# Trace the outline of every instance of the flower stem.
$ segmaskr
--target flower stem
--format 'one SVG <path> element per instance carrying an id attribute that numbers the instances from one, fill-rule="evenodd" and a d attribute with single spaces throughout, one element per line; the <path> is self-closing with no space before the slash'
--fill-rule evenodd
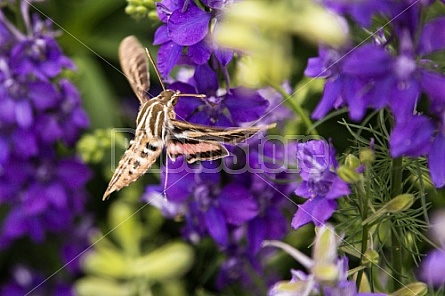
<path id="1" fill-rule="evenodd" d="M 360 182 L 357 187 L 358 191 L 360 197 L 362 202 L 360 204 L 361 208 L 362 221 L 365 221 L 368 217 L 368 203 L 369 197 L 363 182 Z M 361 264 L 363 264 L 363 259 L 366 252 L 368 248 L 368 244 L 369 224 L 365 224 L 363 227 L 362 234 L 361 246 L 360 257 Z M 357 275 L 356 283 L 358 291 L 360 291 L 360 287 L 363 275 L 365 269 L 360 269 Z M 367 183 L 369 183 L 370 177 L 368 173 L 368 168 L 365 171 Z"/>
<path id="2" fill-rule="evenodd" d="M 287 104 L 294 112 L 295 113 L 299 115 L 310 134 L 314 135 L 318 135 L 318 134 L 315 128 L 313 128 L 313 124 L 308 114 L 294 99 L 294 94 L 288 94 L 281 85 L 273 84 L 272 86 L 276 91 L 280 93 L 284 100 Z"/>
<path id="3" fill-rule="evenodd" d="M 395 227 L 396 220 L 392 217 L 392 224 L 391 239 L 392 247 L 391 254 L 393 266 L 392 265 L 393 271 L 393 289 L 396 290 L 401 287 L 402 263 L 402 250 L 399 239 L 400 235 L 397 230 L 397 227 Z M 391 179 L 391 196 L 394 197 L 400 195 L 402 192 L 402 177 L 403 169 L 402 164 L 404 158 L 401 157 L 393 159 L 392 170 L 393 168 Z"/>

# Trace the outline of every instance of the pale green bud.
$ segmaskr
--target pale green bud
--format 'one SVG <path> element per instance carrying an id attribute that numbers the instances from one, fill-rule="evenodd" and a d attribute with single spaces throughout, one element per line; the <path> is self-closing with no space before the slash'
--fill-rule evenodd
<path id="1" fill-rule="evenodd" d="M 410 194 L 401 194 L 390 200 L 383 208 L 389 213 L 397 213 L 409 209 L 412 205 L 414 201 L 414 195 Z"/>
<path id="2" fill-rule="evenodd" d="M 348 154 L 345 159 L 345 166 L 354 170 L 360 166 L 361 164 L 360 160 L 354 155 L 352 154 Z"/>
<path id="3" fill-rule="evenodd" d="M 136 13 L 142 15 L 146 15 L 148 13 L 148 9 L 145 7 L 141 5 L 139 6 L 137 6 L 136 9 Z"/>
<path id="4" fill-rule="evenodd" d="M 427 285 L 421 282 L 413 282 L 415 283 L 411 283 L 396 291 L 389 295 L 394 296 L 423 296 L 427 294 L 428 290 Z"/>
<path id="5" fill-rule="evenodd" d="M 379 253 L 374 250 L 368 249 L 365 253 L 363 257 L 363 261 L 362 263 L 366 265 L 372 265 L 370 264 L 377 265 L 379 262 Z"/>
<path id="6" fill-rule="evenodd" d="M 331 264 L 337 260 L 337 250 L 339 246 L 339 238 L 334 229 L 328 224 L 323 226 L 316 229 L 317 232 L 315 242 L 313 249 L 313 258 L 315 262 L 315 265 L 325 264 Z"/>
<path id="7" fill-rule="evenodd" d="M 388 202 L 381 208 L 362 222 L 362 225 L 370 224 L 388 213 L 396 213 L 404 211 L 410 208 L 412 205 L 414 201 L 414 195 L 410 194 L 402 194 L 395 197 Z"/>
<path id="8" fill-rule="evenodd" d="M 350 184 L 354 184 L 361 180 L 361 175 L 356 172 L 355 169 L 349 167 L 345 165 L 341 166 L 337 169 L 337 175 L 344 181 Z"/>
<path id="9" fill-rule="evenodd" d="M 135 6 L 129 5 L 125 7 L 125 13 L 129 15 L 133 15 L 137 12 L 136 11 L 137 6 Z"/>
<path id="10" fill-rule="evenodd" d="M 148 18 L 152 20 L 159 20 L 159 17 L 156 11 L 154 10 L 152 10 L 148 12 Z"/>
<path id="11" fill-rule="evenodd" d="M 373 163 L 375 159 L 375 154 L 373 150 L 369 148 L 365 148 L 365 149 L 360 150 L 359 155 L 360 161 L 366 164 L 367 165 L 369 165 Z"/>

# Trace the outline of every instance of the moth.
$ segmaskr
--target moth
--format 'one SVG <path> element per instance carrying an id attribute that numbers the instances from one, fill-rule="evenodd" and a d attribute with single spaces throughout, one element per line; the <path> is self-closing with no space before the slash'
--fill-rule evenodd
<path id="1" fill-rule="evenodd" d="M 157 159 L 165 146 L 168 157 L 173 160 L 179 156 L 183 155 L 189 164 L 198 161 L 213 160 L 228 156 L 229 152 L 221 143 L 234 145 L 251 137 L 260 130 L 273 128 L 275 124 L 266 126 L 243 128 L 221 128 L 189 123 L 176 119 L 174 108 L 178 98 L 190 96 L 204 98 L 204 95 L 196 94 L 185 94 L 170 89 L 166 89 L 163 83 L 159 72 L 148 50 L 144 49 L 135 36 L 127 36 L 119 45 L 119 57 L 122 69 L 133 90 L 140 102 L 140 109 L 137 116 L 135 136 L 119 162 L 115 171 L 103 196 L 103 201 L 112 193 L 117 191 L 135 181 L 149 169 Z M 150 86 L 147 57 L 154 68 L 163 90 L 158 96 L 150 99 L 146 93 Z"/>

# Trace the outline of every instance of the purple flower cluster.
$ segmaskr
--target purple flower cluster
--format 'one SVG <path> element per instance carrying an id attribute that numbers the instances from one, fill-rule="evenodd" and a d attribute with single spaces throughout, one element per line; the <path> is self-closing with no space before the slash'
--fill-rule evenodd
<path id="1" fill-rule="evenodd" d="M 2 50 L 0 57 L 0 132 L 0 167 L 1 171 L 0 180 L 1 202 L 9 207 L 9 213 L 2 226 L 0 240 L 3 247 L 18 237 L 28 236 L 38 243 L 43 240 L 47 231 L 61 231 L 70 226 L 69 221 L 83 209 L 84 197 L 83 186 L 89 178 L 89 169 L 76 158 L 59 159 L 56 155 L 55 144 L 61 141 L 68 145 L 72 145 L 80 134 L 80 130 L 88 126 L 88 119 L 80 104 L 79 94 L 74 86 L 66 79 L 54 80 L 64 68 L 73 68 L 71 61 L 62 54 L 47 24 L 35 17 L 30 32 L 26 35 L 19 32 L 0 13 Z"/>
<path id="2" fill-rule="evenodd" d="M 300 205 L 298 210 L 294 216 L 292 222 L 292 227 L 296 229 L 312 221 L 317 226 L 321 226 L 330 218 L 337 207 L 337 199 L 350 193 L 348 185 L 338 177 L 335 171 L 337 164 L 335 157 L 335 151 L 332 145 L 322 140 L 312 140 L 306 142 L 297 144 L 297 157 L 300 171 L 300 176 L 302 180 L 295 191 L 295 195 L 308 199 L 304 204 Z"/>
<path id="3" fill-rule="evenodd" d="M 49 22 L 44 22 L 37 15 L 30 20 L 28 10 L 30 1 L 23 1 L 20 6 L 22 15 L 17 18 L 23 18 L 26 32 L 20 32 L 0 10 L 0 178 L 0 202 L 4 215 L 0 227 L 0 248 L 5 249 L 21 238 L 28 238 L 34 243 L 44 243 L 49 234 L 59 233 L 61 249 L 60 257 L 67 262 L 74 258 L 72 250 L 82 248 L 87 244 L 87 232 L 76 236 L 76 242 L 66 237 L 62 233 L 73 233 L 73 228 L 77 227 L 76 217 L 84 213 L 84 209 L 86 193 L 84 188 L 91 175 L 88 167 L 77 158 L 65 154 L 61 157 L 58 152 L 62 146 L 72 147 L 83 129 L 90 125 L 87 116 L 82 108 L 79 94 L 73 83 L 59 76 L 63 69 L 73 69 L 74 65 L 62 52 L 54 38 L 55 34 L 52 30 Z M 21 269 L 14 273 L 16 284 L 3 288 L 9 291 L 29 291 L 38 280 L 32 272 Z M 71 271 L 78 271 L 75 263 Z"/>
<path id="4" fill-rule="evenodd" d="M 217 26 L 221 16 L 221 11 L 226 4 L 227 0 L 203 0 L 202 3 L 206 6 L 204 10 L 200 8 L 192 1 L 182 0 L 165 0 L 156 3 L 157 11 L 159 18 L 164 24 L 155 32 L 154 45 L 161 45 L 158 54 L 158 66 L 162 75 L 166 77 L 176 64 L 184 64 L 193 66 L 206 64 L 212 57 L 212 61 L 224 67 L 229 63 L 233 55 L 232 51 L 219 48 L 214 42 L 211 36 L 211 24 Z"/>
<path id="5" fill-rule="evenodd" d="M 327 79 L 322 99 L 313 114 L 314 118 L 321 119 L 333 108 L 348 106 L 351 118 L 355 120 L 361 120 L 368 108 L 380 109 L 388 107 L 396 121 L 389 137 L 392 157 L 428 155 L 431 179 L 437 188 L 445 185 L 445 158 L 443 152 L 445 148 L 445 77 L 439 70 L 442 66 L 432 59 L 433 54 L 445 50 L 445 18 L 441 17 L 422 23 L 420 18 L 433 1 L 336 1 L 324 0 L 323 3 L 329 8 L 342 15 L 350 17 L 361 26 L 368 27 L 373 16 L 377 14 L 388 19 L 388 25 L 371 36 L 370 42 L 361 43 L 357 46 L 350 44 L 341 49 L 320 48 L 319 57 L 310 59 L 305 74 L 312 77 L 323 77 Z M 420 101 L 423 96 L 427 98 L 428 105 L 426 108 Z"/>
<path id="6" fill-rule="evenodd" d="M 282 185 L 273 184 L 269 179 L 274 178 L 284 181 L 286 177 L 286 172 L 266 175 L 244 172 L 243 167 L 247 163 L 254 167 L 263 163 L 265 155 L 272 155 L 272 147 L 267 144 L 261 153 L 255 149 L 255 144 L 243 148 L 237 147 L 231 150 L 235 159 L 227 159 L 222 162 L 216 161 L 191 165 L 187 165 L 184 159 L 180 158 L 173 162 L 168 163 L 169 174 L 166 189 L 167 200 L 162 197 L 163 185 L 153 186 L 148 186 L 143 201 L 151 203 L 160 208 L 164 215 L 169 218 L 184 217 L 185 225 L 182 232 L 184 237 L 193 243 L 197 243 L 207 236 L 211 237 L 226 255 L 226 260 L 223 264 L 218 279 L 218 286 L 222 287 L 236 280 L 240 280 L 247 284 L 252 280 L 247 271 L 253 268 L 257 273 L 262 273 L 259 254 L 262 242 L 267 239 L 279 239 L 283 238 L 288 228 L 288 224 L 281 211 L 287 201 L 285 197 L 291 193 L 293 189 L 289 183 Z M 165 180 L 165 169 L 161 179 L 161 185 Z M 250 149 L 248 154 L 245 149 Z M 230 170 L 230 174 L 224 172 Z"/>

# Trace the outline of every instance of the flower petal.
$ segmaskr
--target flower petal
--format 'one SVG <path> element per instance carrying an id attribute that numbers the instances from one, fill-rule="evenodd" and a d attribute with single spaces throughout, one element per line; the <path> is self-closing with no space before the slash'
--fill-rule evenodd
<path id="1" fill-rule="evenodd" d="M 214 207 L 210 207 L 204 215 L 206 225 L 210 235 L 218 244 L 224 247 L 228 245 L 228 232 L 225 219 L 223 213 L 218 209 Z"/>
<path id="2" fill-rule="evenodd" d="M 445 152 L 444 154 L 445 148 L 445 135 L 437 135 L 432 144 L 428 159 L 429 166 L 431 178 L 434 184 L 437 188 L 445 186 Z"/>
<path id="3" fill-rule="evenodd" d="M 158 58 L 157 62 L 158 68 L 160 72 L 163 77 L 167 77 L 177 62 L 181 54 L 182 50 L 182 46 L 170 41 L 161 45 L 158 52 Z"/>
<path id="4" fill-rule="evenodd" d="M 15 107 L 15 115 L 18 126 L 22 127 L 23 128 L 27 128 L 31 126 L 33 122 L 34 118 L 32 108 L 29 102 L 25 100 L 21 100 L 16 102 Z"/>
<path id="5" fill-rule="evenodd" d="M 445 17 L 441 17 L 435 19 L 424 26 L 420 38 L 419 43 L 418 53 L 424 55 L 429 54 L 433 52 L 445 49 Z"/>
<path id="6" fill-rule="evenodd" d="M 209 27 L 208 25 L 211 17 L 210 13 L 205 12 L 194 5 L 189 5 L 186 11 L 183 13 L 181 9 L 178 9 L 172 13 L 168 20 L 167 24 L 170 37 L 176 43 L 183 46 L 188 46 L 193 45 L 201 41 L 208 33 Z"/>
<path id="7" fill-rule="evenodd" d="M 312 114 L 312 118 L 317 119 L 321 119 L 333 108 L 335 103 L 341 96 L 341 92 L 343 81 L 341 77 L 338 77 L 334 79 L 328 79 L 325 84 L 323 96 L 321 100 Z"/>
<path id="8" fill-rule="evenodd" d="M 291 226 L 295 229 L 297 229 L 313 221 L 315 225 L 319 226 L 323 224 L 330 218 L 337 207 L 336 201 L 318 197 L 307 201 L 303 204 L 298 206 L 299 208 L 295 214 L 292 220 Z"/>
<path id="9" fill-rule="evenodd" d="M 242 87 L 236 87 L 238 88 L 230 89 L 231 93 L 227 93 L 224 103 L 229 110 L 231 115 L 234 122 L 248 122 L 256 120 L 261 117 L 269 106 L 269 102 L 260 95 L 257 91 L 250 89 Z"/>
<path id="10" fill-rule="evenodd" d="M 249 220 L 255 217 L 258 213 L 258 206 L 256 202 L 250 192 L 244 187 L 240 185 L 236 184 L 229 184 L 223 188 L 218 198 L 218 202 L 225 216 L 228 223 L 235 225 L 240 225 Z"/>
<path id="11" fill-rule="evenodd" d="M 208 64 L 203 64 L 205 65 L 201 65 L 197 66 L 194 74 L 194 78 L 197 87 L 198 93 L 205 94 L 208 96 L 215 96 L 218 88 L 218 81 L 216 73 L 212 70 Z"/>
<path id="12" fill-rule="evenodd" d="M 344 73 L 350 75 L 357 77 L 364 78 L 373 78 L 382 76 L 386 75 L 390 72 L 392 64 L 392 59 L 390 55 L 381 47 L 374 45 L 368 44 L 355 49 L 348 54 L 343 62 L 342 68 Z"/>
<path id="13" fill-rule="evenodd" d="M 169 36 L 168 35 L 167 25 L 161 25 L 156 31 L 154 35 L 154 38 L 153 45 L 159 45 L 167 42 L 171 40 Z"/>
<path id="14" fill-rule="evenodd" d="M 392 157 L 399 157 L 403 155 L 417 157 L 425 154 L 429 151 L 431 143 L 431 137 L 434 131 L 434 127 L 430 120 L 423 116 L 412 116 L 409 120 L 405 120 L 400 122 L 396 120 L 396 124 L 390 135 L 390 148 Z"/>
<path id="15" fill-rule="evenodd" d="M 192 45 L 188 47 L 188 55 L 191 59 L 192 61 L 198 65 L 201 65 L 205 63 L 210 59 L 211 53 L 211 48 L 210 48 L 205 40 L 202 40 L 196 44 Z"/>

